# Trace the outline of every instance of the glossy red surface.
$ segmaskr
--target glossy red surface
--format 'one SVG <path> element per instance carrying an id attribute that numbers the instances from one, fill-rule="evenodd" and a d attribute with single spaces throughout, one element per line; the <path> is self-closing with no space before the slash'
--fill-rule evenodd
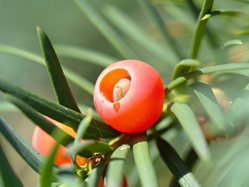
<path id="1" fill-rule="evenodd" d="M 160 115 L 162 111 L 164 100 L 164 88 L 163 83 L 158 73 L 149 65 L 141 61 L 135 60 L 124 60 L 115 63 L 107 67 L 99 76 L 95 85 L 94 96 L 94 102 L 96 109 L 103 120 L 118 131 L 128 133 L 132 133 L 144 130 L 150 127 L 156 122 Z M 118 81 L 125 77 L 131 79 L 131 85 L 130 89 L 124 97 L 120 101 L 113 103 L 113 89 L 115 85 Z"/>

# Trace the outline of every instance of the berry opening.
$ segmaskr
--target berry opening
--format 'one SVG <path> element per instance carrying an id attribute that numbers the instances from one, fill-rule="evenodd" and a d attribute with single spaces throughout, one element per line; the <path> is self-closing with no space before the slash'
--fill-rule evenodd
<path id="1" fill-rule="evenodd" d="M 120 101 L 127 93 L 129 91 L 131 83 L 131 80 L 128 78 L 123 78 L 119 80 L 114 87 L 113 92 L 113 101 L 116 102 Z"/>
<path id="2" fill-rule="evenodd" d="M 99 90 L 103 97 L 107 100 L 113 103 L 118 101 L 122 99 L 128 92 L 130 90 L 131 84 L 131 77 L 127 70 L 119 68 L 112 70 L 105 74 L 105 75 L 100 82 L 99 86 Z M 124 89 L 120 89 L 120 85 L 122 88 Z M 130 84 L 129 82 L 130 80 Z"/>

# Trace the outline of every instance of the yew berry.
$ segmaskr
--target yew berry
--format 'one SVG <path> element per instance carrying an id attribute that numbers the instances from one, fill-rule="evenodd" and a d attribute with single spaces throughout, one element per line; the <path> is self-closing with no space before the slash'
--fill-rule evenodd
<path id="1" fill-rule="evenodd" d="M 49 154 L 56 142 L 51 136 L 44 131 L 38 126 L 36 126 L 33 135 L 32 142 L 32 146 L 45 156 L 49 156 Z M 65 155 L 67 151 L 67 150 L 64 146 L 60 145 L 57 151 L 56 157 L 54 162 L 58 165 L 60 165 L 60 166 L 64 164 L 71 163 L 71 157 L 66 157 Z M 76 137 L 76 135 L 75 131 L 71 128 L 50 118 L 46 117 L 47 119 L 63 130 L 69 134 L 74 137 Z M 82 165 L 84 165 L 87 161 L 88 159 L 78 156 L 77 155 L 76 160 L 77 164 Z"/>
<path id="2" fill-rule="evenodd" d="M 124 60 L 115 63 L 107 67 L 99 76 L 95 84 L 94 97 L 94 102 L 96 109 L 103 120 L 118 131 L 126 133 L 133 133 L 147 129 L 155 123 L 159 117 L 162 111 L 165 96 L 163 83 L 158 72 L 149 65 L 141 61 L 135 60 Z"/>

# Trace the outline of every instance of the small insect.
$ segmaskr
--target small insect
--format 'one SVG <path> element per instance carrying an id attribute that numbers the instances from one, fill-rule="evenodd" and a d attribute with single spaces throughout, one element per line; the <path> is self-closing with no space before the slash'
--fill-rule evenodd
<path id="1" fill-rule="evenodd" d="M 105 155 L 97 154 L 93 156 L 88 159 L 87 164 L 91 167 L 101 162 L 106 160 L 107 159 L 103 156 Z"/>

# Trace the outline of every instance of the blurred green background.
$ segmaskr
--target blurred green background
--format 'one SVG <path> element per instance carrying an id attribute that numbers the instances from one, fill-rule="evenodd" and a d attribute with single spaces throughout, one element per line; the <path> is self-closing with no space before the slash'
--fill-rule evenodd
<path id="1" fill-rule="evenodd" d="M 0 0 L 0 45 L 6 45 L 34 52 L 35 54 L 42 55 L 39 44 L 36 31 L 37 24 L 46 32 L 53 44 L 59 44 L 74 45 L 89 48 L 112 56 L 121 60 L 123 59 L 109 43 L 92 24 L 80 10 L 73 1 L 63 0 L 53 0 L 22 1 L 14 0 L 8 1 Z M 249 185 L 246 181 L 246 175 L 239 175 L 238 173 L 248 173 L 249 163 L 248 159 L 249 153 L 246 149 L 249 146 L 248 133 L 244 132 L 240 137 L 232 140 L 219 143 L 211 143 L 213 163 L 210 167 L 201 163 L 196 172 L 197 179 L 205 186 L 232 186 L 236 187 Z M 111 0 L 100 1 L 98 0 L 92 0 L 88 2 L 103 14 L 107 15 L 106 5 L 109 4 L 116 6 L 127 14 L 147 32 L 151 38 L 165 48 L 166 61 L 171 61 L 170 65 L 145 51 L 138 45 L 121 30 L 117 29 L 118 34 L 128 43 L 131 48 L 137 55 L 139 60 L 142 60 L 152 65 L 161 75 L 165 84 L 170 82 L 174 66 L 172 64 L 177 63 L 181 60 L 174 55 L 168 44 L 163 41 L 160 35 L 151 24 L 136 1 L 130 0 L 123 1 Z M 230 60 L 222 58 L 223 61 L 217 61 L 217 52 L 226 41 L 234 39 L 241 39 L 244 43 L 244 51 L 239 51 L 240 55 L 245 55 L 245 61 L 248 59 L 247 36 L 235 36 L 234 32 L 247 27 L 249 5 L 235 1 L 219 0 L 215 2 L 214 7 L 225 8 L 236 8 L 244 12 L 243 15 L 235 17 L 219 17 L 216 19 L 211 19 L 208 24 L 209 30 L 216 29 L 212 34 L 216 41 L 210 41 L 210 38 L 205 37 L 200 53 L 199 58 L 202 61 L 203 65 L 215 62 L 221 64 L 226 63 Z M 25 59 L 7 54 L 0 53 L 0 78 L 7 80 L 41 96 L 56 101 L 46 68 Z M 174 1 L 159 1 L 152 1 L 160 6 L 160 12 L 165 19 L 165 25 L 170 30 L 170 35 L 178 41 L 178 45 L 182 48 L 187 58 L 190 48 L 190 42 L 195 24 L 196 18 L 195 14 L 190 10 L 187 1 L 180 0 Z M 1 136 L 1 143 L 8 158 L 18 175 L 21 179 L 25 186 L 36 186 L 38 181 L 38 176 L 19 156 L 5 140 Z M 103 68 L 88 62 L 59 57 L 62 64 L 70 68 L 94 83 Z M 29 142 L 31 141 L 34 124 L 29 121 L 24 115 L 17 113 L 0 112 L 0 113 L 16 130 L 22 136 Z M 71 88 L 77 102 L 93 106 L 92 98 L 87 92 L 83 91 L 73 84 L 69 82 Z M 160 158 L 155 165 L 163 187 L 169 182 L 169 172 Z M 182 131 L 180 131 L 181 137 L 173 142 L 173 145 L 182 156 L 184 147 L 186 147 L 187 140 Z M 196 0 L 195 2 L 198 8 L 202 6 L 202 1 Z M 3 101 L 1 94 L 0 101 Z M 234 56 L 231 54 L 230 59 Z"/>

